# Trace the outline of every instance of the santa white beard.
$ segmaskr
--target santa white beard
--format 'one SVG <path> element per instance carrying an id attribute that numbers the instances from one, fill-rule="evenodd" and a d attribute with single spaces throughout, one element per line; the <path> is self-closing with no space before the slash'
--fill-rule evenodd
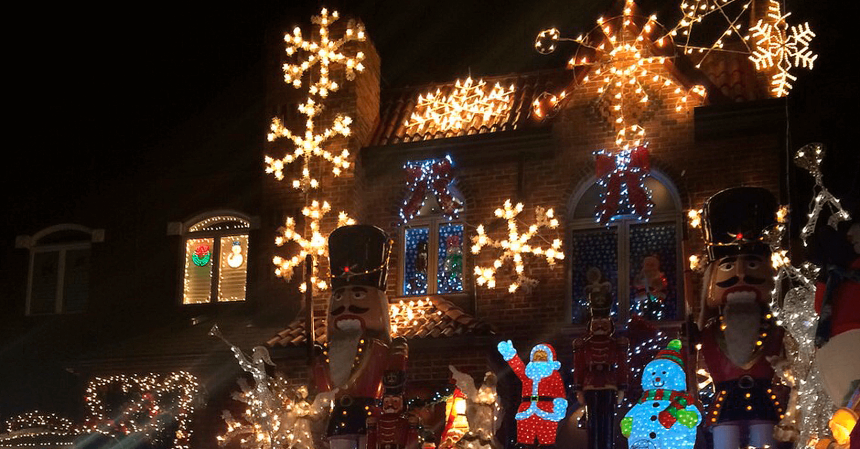
<path id="1" fill-rule="evenodd" d="M 724 321 L 726 328 L 724 332 L 726 347 L 726 356 L 737 366 L 744 367 L 751 361 L 753 354 L 757 347 L 756 343 L 759 338 L 759 332 L 761 321 L 762 307 L 754 297 L 743 297 L 735 299 L 729 298 L 723 313 Z"/>
<path id="2" fill-rule="evenodd" d="M 330 378 L 336 387 L 343 388 L 351 375 L 353 363 L 358 351 L 358 347 L 362 334 L 360 329 L 340 330 L 329 336 L 329 344 L 328 353 Z"/>

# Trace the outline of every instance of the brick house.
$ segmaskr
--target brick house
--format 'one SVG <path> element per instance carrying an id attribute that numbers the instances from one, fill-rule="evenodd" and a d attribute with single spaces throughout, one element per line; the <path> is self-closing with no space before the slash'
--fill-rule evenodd
<path id="1" fill-rule="evenodd" d="M 454 91 L 454 81 L 381 91 L 379 58 L 370 40 L 358 45 L 365 54 L 366 70 L 327 100 L 326 114 L 343 113 L 353 118 L 352 136 L 331 143 L 354 154 L 354 168 L 336 178 L 314 162 L 322 187 L 313 194 L 362 222 L 383 228 L 393 241 L 388 280 L 390 302 L 424 300 L 428 318 L 417 326 L 404 325 L 399 332 L 410 341 L 409 381 L 430 390 L 449 383 L 449 363 L 477 377 L 490 368 L 503 376 L 502 395 L 511 398 L 517 393 L 494 346 L 501 339 L 512 339 L 521 353 L 542 340 L 553 343 L 567 367 L 571 360 L 571 339 L 583 332 L 585 274 L 594 266 L 612 287 L 619 323 L 626 323 L 636 306 L 636 292 L 644 257 L 656 256 L 666 284 L 660 318 L 651 323 L 668 334 L 680 334 L 687 315 L 696 310 L 698 286 L 685 261 L 700 249 L 699 235 L 685 225 L 685 213 L 725 187 L 764 186 L 785 200 L 783 100 L 769 98 L 749 62 L 741 58 L 715 58 L 700 71 L 683 59 L 648 65 L 648 70 L 687 88 L 702 83 L 709 89 L 708 105 L 675 109 L 680 97 L 673 87 L 651 86 L 653 104 L 644 115 L 651 169 L 646 181 L 655 204 L 650 220 L 640 220 L 622 206 L 608 226 L 594 222 L 594 212 L 602 190 L 596 183 L 594 151 L 614 148 L 616 132 L 598 101 L 600 81 L 583 81 L 582 74 L 559 70 L 480 77 L 490 85 L 512 86 L 506 113 L 475 120 L 458 129 L 409 125 L 419 94 Z M 78 391 L 93 376 L 187 370 L 205 387 L 206 402 L 194 414 L 192 447 L 215 447 L 214 436 L 223 431 L 219 411 L 228 407 L 239 371 L 227 346 L 206 334 L 217 323 L 225 336 L 245 350 L 260 344 L 268 347 L 279 371 L 295 382 L 307 382 L 306 334 L 298 276 L 289 282 L 274 277 L 271 261 L 276 254 L 290 256 L 290 246 L 276 248 L 273 241 L 286 216 L 300 217 L 307 198 L 261 171 L 262 157 L 282 150 L 278 143 L 257 146 L 258 152 L 232 152 L 230 148 L 261 140 L 244 129 L 258 129 L 273 115 L 289 126 L 304 120 L 292 111 L 302 96 L 281 81 L 279 48 L 271 49 L 264 102 L 238 119 L 229 114 L 230 97 L 208 117 L 223 125 L 210 137 L 211 159 L 149 169 L 148 183 L 138 185 L 132 202 L 124 201 L 119 183 L 115 193 L 99 193 L 100 203 L 116 205 L 109 215 L 95 205 L 78 208 L 57 223 L 30 222 L 18 232 L 17 251 L 4 255 L 16 268 L 3 277 L 10 292 L 3 307 L 15 311 L 2 335 L 7 363 L 23 368 L 6 373 L 3 388 L 44 376 L 53 385 L 34 397 L 26 390 L 4 392 L 3 417 L 11 416 L 34 404 L 50 404 L 59 392 Z M 504 270 L 498 271 L 499 289 L 478 285 L 473 267 L 493 265 L 492 251 L 468 252 L 477 225 L 483 224 L 491 237 L 502 237 L 506 224 L 493 213 L 507 200 L 524 203 L 523 224 L 535 223 L 531 211 L 537 206 L 552 208 L 562 225 L 545 233 L 546 240 L 562 239 L 565 258 L 551 267 L 541 258 L 527 258 L 525 272 L 537 285 L 508 294 Z M 444 215 L 432 194 L 412 219 L 401 218 L 401 209 L 410 192 L 404 165 L 447 158 L 453 163 L 452 187 L 462 211 L 453 218 Z M 531 105 L 544 92 L 557 92 L 570 84 L 573 75 L 580 83 L 552 118 L 537 119 Z M 321 343 L 326 294 L 314 296 L 315 339 Z M 458 244 L 464 256 L 453 286 L 445 258 Z M 324 234 L 335 228 L 334 213 L 321 221 Z M 235 248 L 246 263 L 235 266 L 230 252 Z M 59 410 L 82 420 L 80 409 Z M 195 257 L 207 259 L 207 265 L 197 266 Z M 246 195 L 232 195 L 239 184 Z M 419 254 L 426 265 L 417 267 Z"/>

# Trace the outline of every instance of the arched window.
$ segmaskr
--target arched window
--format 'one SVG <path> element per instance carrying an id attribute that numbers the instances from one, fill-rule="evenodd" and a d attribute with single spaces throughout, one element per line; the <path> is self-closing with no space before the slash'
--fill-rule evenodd
<path id="1" fill-rule="evenodd" d="M 191 220 L 186 224 L 183 243 L 184 255 L 184 267 L 182 304 L 203 304 L 215 302 L 224 302 L 245 301 L 246 292 L 250 220 L 235 213 L 206 214 Z"/>
<path id="2" fill-rule="evenodd" d="M 456 218 L 462 209 L 463 199 L 450 175 L 451 158 L 409 162 L 405 168 L 413 178 L 401 213 L 405 223 L 401 226 L 400 274 L 398 293 L 405 296 L 436 294 L 452 294 L 464 292 L 464 225 Z"/>
<path id="3" fill-rule="evenodd" d="M 105 231 L 90 229 L 81 225 L 69 224 L 61 224 L 44 229 L 31 236 L 19 236 L 17 246 L 30 249 L 29 269 L 26 304 L 26 314 L 31 315 L 76 312 L 84 311 L 88 302 L 91 264 L 91 243 L 103 241 Z"/>
<path id="4" fill-rule="evenodd" d="M 570 251 L 571 320 L 575 324 L 583 324 L 588 318 L 587 296 L 589 291 L 599 289 L 610 292 L 612 300 L 612 315 L 624 322 L 635 313 L 651 320 L 682 320 L 684 307 L 682 277 L 683 271 L 681 246 L 682 218 L 680 201 L 674 187 L 667 177 L 653 170 L 643 183 L 650 191 L 654 205 L 649 221 L 641 221 L 633 213 L 623 197 L 620 207 L 606 227 L 595 221 L 595 208 L 601 201 L 602 187 L 596 184 L 593 178 L 582 184 L 571 199 L 568 220 Z"/>

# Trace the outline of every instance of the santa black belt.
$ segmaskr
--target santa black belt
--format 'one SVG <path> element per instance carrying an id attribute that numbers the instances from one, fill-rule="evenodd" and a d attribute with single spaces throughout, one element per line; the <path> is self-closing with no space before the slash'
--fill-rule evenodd
<path id="1" fill-rule="evenodd" d="M 527 402 L 529 401 L 533 402 L 544 401 L 552 401 L 556 398 L 552 396 L 523 396 L 522 399 L 523 402 Z"/>

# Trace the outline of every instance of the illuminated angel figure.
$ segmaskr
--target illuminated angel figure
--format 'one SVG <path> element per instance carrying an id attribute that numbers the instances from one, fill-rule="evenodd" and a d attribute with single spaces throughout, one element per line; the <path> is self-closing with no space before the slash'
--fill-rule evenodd
<path id="1" fill-rule="evenodd" d="M 524 273 L 523 253 L 538 256 L 544 256 L 551 266 L 558 260 L 563 260 L 564 255 L 561 249 L 562 243 L 560 239 L 555 239 L 549 248 L 545 249 L 539 246 L 533 246 L 527 242 L 537 235 L 538 230 L 542 227 L 556 228 L 559 222 L 554 216 L 553 208 L 546 210 L 540 206 L 535 208 L 536 223 L 531 225 L 525 233 L 519 234 L 516 217 L 523 209 L 522 202 L 513 207 L 509 199 L 504 202 L 504 209 L 496 209 L 495 216 L 506 220 L 508 224 L 508 238 L 504 240 L 493 240 L 485 234 L 484 225 L 479 225 L 477 229 L 477 235 L 472 237 L 473 246 L 471 248 L 472 254 L 478 254 L 484 246 L 488 246 L 503 249 L 502 254 L 496 259 L 491 267 L 475 267 L 476 280 L 479 286 L 486 284 L 488 288 L 495 288 L 496 283 L 495 272 L 508 260 L 513 261 L 515 277 L 508 289 L 512 294 L 521 286 L 529 288 L 537 283 L 536 280 L 526 277 Z"/>
<path id="2" fill-rule="evenodd" d="M 305 260 L 306 255 L 311 255 L 314 260 L 311 281 L 314 287 L 319 290 L 326 290 L 328 286 L 328 275 L 320 275 L 320 262 L 322 258 L 328 258 L 328 252 L 327 237 L 320 232 L 320 221 L 324 215 L 330 211 L 331 207 L 327 202 L 320 203 L 314 199 L 309 207 L 303 208 L 302 213 L 308 220 L 307 225 L 310 230 L 310 237 L 306 238 L 295 230 L 295 221 L 292 217 L 288 217 L 284 227 L 280 228 L 275 240 L 276 245 L 280 247 L 291 241 L 298 243 L 300 250 L 298 254 L 289 259 L 285 259 L 279 256 L 272 258 L 276 267 L 275 272 L 277 276 L 291 280 L 296 266 Z M 354 220 L 348 217 L 346 213 L 340 212 L 337 227 L 355 224 Z M 306 289 L 306 284 L 302 283 L 299 287 L 303 293 Z"/>
<path id="3" fill-rule="evenodd" d="M 572 41 L 579 44 L 575 54 L 568 62 L 568 68 L 575 71 L 573 84 L 558 94 L 547 94 L 540 97 L 533 105 L 535 114 L 539 117 L 554 113 L 575 87 L 594 81 L 598 83 L 597 91 L 599 95 L 597 102 L 602 113 L 617 132 L 615 145 L 624 150 L 637 147 L 644 143 L 645 130 L 640 122 L 652 106 L 649 101 L 662 90 L 674 87 L 674 93 L 677 97 L 676 111 L 691 105 L 693 99 L 702 100 L 707 92 L 702 86 L 682 86 L 674 80 L 661 75 L 659 68 L 669 59 L 675 57 L 675 46 L 670 33 L 652 16 L 645 18 L 634 14 L 634 2 L 627 1 L 622 15 L 608 19 L 598 18 L 596 27 L 588 33 L 573 39 L 562 38 L 558 29 L 548 29 L 539 34 L 535 43 L 536 51 L 545 54 L 553 52 L 558 41 Z"/>
<path id="4" fill-rule="evenodd" d="M 284 167 L 299 159 L 303 162 L 301 177 L 292 181 L 292 186 L 303 191 L 318 187 L 319 181 L 310 174 L 309 161 L 311 157 L 320 157 L 333 165 L 332 172 L 336 176 L 350 167 L 349 153 L 345 148 L 338 155 L 323 148 L 324 144 L 331 139 L 338 136 L 349 137 L 351 118 L 343 115 L 336 115 L 330 127 L 321 131 L 315 121 L 324 107 L 313 97 L 324 98 L 341 87 L 330 76 L 330 67 L 338 63 L 344 67 L 346 79 L 353 80 L 356 72 L 362 72 L 364 55 L 360 50 L 352 57 L 343 54 L 342 47 L 348 42 L 365 40 L 363 24 L 349 21 L 342 39 L 331 40 L 328 28 L 340 18 L 336 10 L 330 14 L 324 7 L 319 16 L 312 17 L 312 23 L 319 26 L 318 41 L 304 39 L 298 26 L 290 34 L 285 35 L 286 52 L 291 58 L 300 53 L 303 58 L 294 63 L 287 63 L 283 66 L 285 82 L 296 88 L 302 87 L 302 79 L 306 74 L 309 78 L 308 99 L 297 108 L 306 118 L 304 132 L 294 133 L 286 128 L 279 118 L 273 118 L 268 139 L 271 143 L 282 137 L 291 140 L 295 148 L 283 158 L 266 157 L 266 172 L 274 175 L 278 180 L 282 180 Z M 311 68 L 317 68 L 316 73 L 311 73 Z"/>

